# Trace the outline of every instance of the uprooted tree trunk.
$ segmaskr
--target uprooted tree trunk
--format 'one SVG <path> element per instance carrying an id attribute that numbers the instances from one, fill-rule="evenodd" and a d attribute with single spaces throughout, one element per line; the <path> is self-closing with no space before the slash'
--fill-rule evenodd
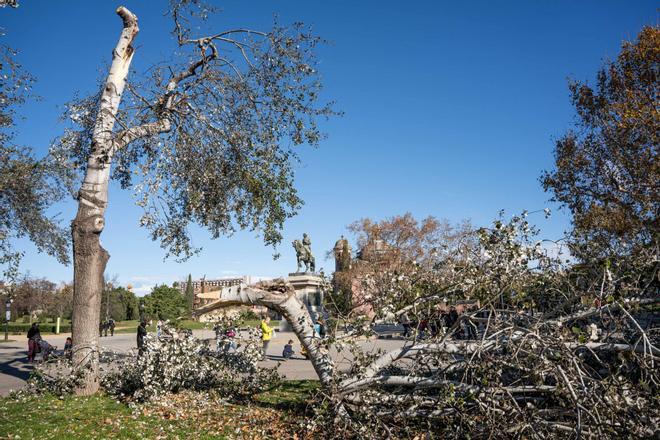
<path id="1" fill-rule="evenodd" d="M 231 289 L 223 293 L 220 299 L 196 311 L 197 315 L 210 310 L 240 305 L 257 305 L 266 307 L 279 313 L 290 323 L 301 344 L 305 348 L 322 385 L 327 388 L 332 384 L 333 372 L 333 364 L 328 352 L 322 345 L 320 340 L 315 337 L 314 326 L 312 319 L 305 304 L 296 297 L 294 287 L 282 280 L 277 280 L 270 282 L 262 282 L 255 285 L 235 290 Z"/>

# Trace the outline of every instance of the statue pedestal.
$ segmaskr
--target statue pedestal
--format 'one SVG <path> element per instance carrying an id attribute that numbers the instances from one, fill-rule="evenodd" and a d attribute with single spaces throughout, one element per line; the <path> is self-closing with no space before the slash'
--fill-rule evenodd
<path id="1" fill-rule="evenodd" d="M 316 274 L 308 272 L 297 272 L 295 273 L 290 273 L 287 281 L 295 288 L 296 295 L 301 302 L 305 304 L 313 319 L 315 319 L 319 316 L 323 316 L 324 312 L 323 305 L 323 292 L 321 287 L 323 283 L 323 279 Z M 291 331 L 292 329 L 288 321 L 281 319 L 279 327 L 279 331 Z"/>

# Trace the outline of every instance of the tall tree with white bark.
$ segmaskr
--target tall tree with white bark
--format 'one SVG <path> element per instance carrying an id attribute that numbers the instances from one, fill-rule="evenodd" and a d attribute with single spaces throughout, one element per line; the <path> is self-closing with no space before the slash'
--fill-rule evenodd
<path id="1" fill-rule="evenodd" d="M 144 213 L 141 223 L 169 254 L 184 259 L 200 250 L 192 246 L 187 228 L 191 222 L 206 227 L 214 238 L 245 228 L 261 231 L 266 245 L 279 243 L 284 220 L 295 214 L 301 202 L 293 185 L 293 163 L 297 157 L 293 147 L 305 143 L 316 145 L 322 137 L 317 126 L 317 119 L 335 114 L 329 104 L 319 104 L 320 83 L 315 65 L 315 47 L 321 42 L 299 23 L 288 29 L 277 25 L 269 32 L 235 29 L 194 38 L 191 31 L 193 23 L 203 22 L 213 9 L 197 1 L 182 0 L 171 2 L 169 12 L 174 24 L 173 34 L 178 44 L 178 62 L 153 66 L 148 77 L 128 83 L 131 62 L 136 53 L 134 42 L 139 31 L 137 16 L 123 6 L 116 10 L 124 23 L 108 74 L 99 94 L 70 102 L 66 114 L 78 127 L 68 129 L 50 151 L 54 158 L 84 170 L 83 182 L 77 194 L 78 212 L 72 224 L 74 251 L 74 304 L 73 319 L 74 365 L 85 373 L 78 393 L 89 394 L 98 390 L 98 322 L 104 270 L 110 254 L 101 246 L 100 237 L 104 228 L 110 178 L 116 178 L 124 188 L 133 188 Z"/>

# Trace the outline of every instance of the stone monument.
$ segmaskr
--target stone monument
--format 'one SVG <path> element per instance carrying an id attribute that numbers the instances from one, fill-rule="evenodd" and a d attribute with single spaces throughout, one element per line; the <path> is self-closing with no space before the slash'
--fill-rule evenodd
<path id="1" fill-rule="evenodd" d="M 296 251 L 297 263 L 297 271 L 289 274 L 287 280 L 294 288 L 296 292 L 296 296 L 305 304 L 314 320 L 321 316 L 325 316 L 325 311 L 323 307 L 323 281 L 322 277 L 315 273 L 315 259 L 311 249 L 311 241 L 308 235 L 304 232 L 302 240 L 295 240 L 291 243 Z M 285 320 L 280 320 L 280 331 L 291 331 L 290 324 Z M 304 265 L 304 271 L 301 271 L 301 265 Z"/>

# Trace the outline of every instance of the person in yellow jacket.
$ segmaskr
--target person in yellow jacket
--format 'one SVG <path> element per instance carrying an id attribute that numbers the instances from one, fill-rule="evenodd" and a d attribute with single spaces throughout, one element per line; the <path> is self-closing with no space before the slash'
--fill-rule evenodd
<path id="1" fill-rule="evenodd" d="M 261 337 L 263 345 L 262 348 L 262 360 L 266 358 L 266 354 L 268 346 L 272 337 L 273 332 L 273 328 L 269 326 L 270 321 L 270 317 L 266 316 L 261 321 L 261 326 L 260 326 L 262 333 L 262 337 Z"/>

